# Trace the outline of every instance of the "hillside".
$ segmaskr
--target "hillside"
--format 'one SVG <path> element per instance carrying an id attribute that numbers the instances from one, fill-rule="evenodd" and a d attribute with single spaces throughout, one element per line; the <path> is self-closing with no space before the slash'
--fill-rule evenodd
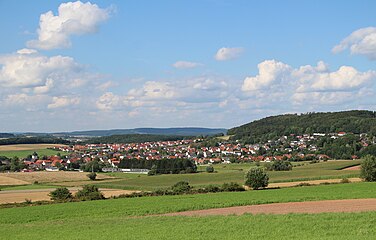
<path id="1" fill-rule="evenodd" d="M 187 136 L 165 135 L 145 134 L 126 134 L 122 135 L 115 135 L 99 137 L 91 138 L 85 142 L 88 143 L 92 143 L 96 144 L 109 143 L 139 143 L 146 142 L 167 141 L 172 141 L 179 140 L 187 138 L 190 138 Z"/>
<path id="2" fill-rule="evenodd" d="M 271 139 L 277 138 L 284 135 L 294 134 L 315 133 L 333 133 L 341 131 L 355 133 L 367 133 L 376 136 L 376 112 L 370 111 L 362 111 L 355 110 L 351 111 L 319 113 L 295 114 L 290 114 L 267 117 L 238 127 L 233 128 L 228 131 L 228 135 L 235 135 L 231 138 L 247 143 L 254 143 Z"/>
<path id="3" fill-rule="evenodd" d="M 209 135 L 213 135 L 222 133 L 226 133 L 227 129 L 215 128 L 217 129 L 207 128 L 184 127 L 182 128 L 146 128 L 124 129 L 100 130 L 81 131 L 67 132 L 55 133 L 52 135 L 59 136 L 109 136 L 114 135 L 135 134 L 143 134 L 166 135 L 189 136 Z"/>

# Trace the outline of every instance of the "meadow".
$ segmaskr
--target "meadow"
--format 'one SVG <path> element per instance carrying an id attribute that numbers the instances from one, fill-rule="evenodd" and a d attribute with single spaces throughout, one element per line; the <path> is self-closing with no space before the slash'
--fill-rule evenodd
<path id="1" fill-rule="evenodd" d="M 250 238 L 293 239 L 373 239 L 376 233 L 376 228 L 374 222 L 376 218 L 376 212 L 354 213 L 299 214 L 277 215 L 253 215 L 231 216 L 190 217 L 142 216 L 146 215 L 189 210 L 280 202 L 324 200 L 333 199 L 376 198 L 376 183 L 363 183 L 339 184 L 241 192 L 189 195 L 116 199 L 86 202 L 78 202 L 5 209 L 0 209 L 0 239 L 102 239 L 110 237 L 114 239 L 246 239 Z"/>
<path id="2" fill-rule="evenodd" d="M 213 165 L 215 169 L 216 173 L 205 173 L 205 166 L 198 167 L 199 173 L 193 174 L 164 175 L 150 176 L 133 174 L 115 173 L 107 173 L 107 175 L 120 179 L 97 184 L 101 187 L 106 188 L 114 188 L 132 190 L 156 190 L 156 189 L 169 187 L 179 181 L 188 181 L 192 186 L 199 187 L 210 184 L 219 185 L 225 182 L 236 182 L 240 184 L 244 184 L 244 175 L 249 168 L 256 165 L 253 163 L 243 163 L 239 164 L 221 164 Z M 357 177 L 359 176 L 359 170 L 350 170 L 342 171 L 341 169 L 361 163 L 361 160 L 348 161 L 350 160 L 336 160 L 334 161 L 330 161 L 311 164 L 307 162 L 295 163 L 294 164 L 299 166 L 294 167 L 292 171 L 274 171 L 268 172 L 270 177 L 270 182 L 285 182 L 309 180 Z"/>
<path id="3" fill-rule="evenodd" d="M 39 156 L 48 156 L 55 155 L 59 153 L 63 156 L 69 154 L 66 152 L 64 152 L 51 149 L 47 149 L 56 146 L 62 146 L 62 144 L 16 144 L 14 145 L 1 145 L 0 148 L 0 156 L 5 156 L 9 158 L 15 157 L 24 158 L 34 153 L 35 152 L 37 152 Z"/>

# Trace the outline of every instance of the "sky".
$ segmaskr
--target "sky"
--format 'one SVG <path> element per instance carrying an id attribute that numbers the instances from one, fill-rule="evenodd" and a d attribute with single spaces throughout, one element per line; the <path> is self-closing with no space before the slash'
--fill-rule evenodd
<path id="1" fill-rule="evenodd" d="M 212 127 L 231 128 L 267 116 L 290 113 L 340 111 L 353 109 L 376 110 L 376 1 L 313 0 L 309 1 L 188 0 L 184 1 L 168 0 L 155 1 L 141 0 L 75 2 L 35 0 L 0 0 L 0 132 L 53 132 L 78 130 L 150 127 Z"/>

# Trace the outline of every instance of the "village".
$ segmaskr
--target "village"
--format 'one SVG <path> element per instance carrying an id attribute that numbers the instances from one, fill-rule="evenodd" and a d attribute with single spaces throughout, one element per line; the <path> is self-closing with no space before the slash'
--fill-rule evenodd
<path id="1" fill-rule="evenodd" d="M 196 165 L 213 164 L 225 164 L 241 162 L 270 162 L 276 160 L 288 160 L 292 161 L 311 160 L 327 160 L 334 157 L 320 153 L 317 144 L 320 138 L 329 137 L 334 140 L 342 138 L 348 135 L 344 132 L 330 134 L 316 133 L 311 134 L 283 136 L 273 141 L 271 140 L 261 144 L 241 144 L 236 141 L 227 141 L 219 139 L 213 146 L 206 146 L 207 142 L 202 138 L 173 141 L 164 141 L 137 143 L 121 144 L 101 144 L 69 145 L 57 146 L 53 148 L 56 152 L 56 155 L 50 156 L 40 156 L 35 152 L 22 160 L 24 165 L 24 171 L 37 170 L 57 171 L 60 170 L 79 170 L 83 165 L 95 160 L 99 162 L 103 168 L 117 168 L 121 160 L 126 159 L 160 160 L 163 159 L 188 159 L 193 161 Z M 376 143 L 373 141 L 369 141 L 363 134 L 358 135 L 360 140 L 359 144 L 365 146 Z M 351 159 L 358 159 L 357 155 L 351 155 Z"/>

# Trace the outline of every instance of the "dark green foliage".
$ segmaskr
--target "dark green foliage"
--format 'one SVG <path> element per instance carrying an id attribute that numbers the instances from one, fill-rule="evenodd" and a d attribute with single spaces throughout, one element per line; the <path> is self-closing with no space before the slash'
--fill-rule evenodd
<path id="1" fill-rule="evenodd" d="M 265 172 L 263 168 L 259 167 L 253 167 L 255 168 L 251 168 L 246 174 L 245 179 L 245 185 L 250 187 L 255 190 L 262 188 L 264 188 L 268 186 L 269 177 L 267 173 Z"/>
<path id="2" fill-rule="evenodd" d="M 188 193 L 190 191 L 191 187 L 188 182 L 184 181 L 179 181 L 181 182 L 178 182 L 171 187 L 171 190 L 174 192 L 179 194 L 184 193 Z"/>
<path id="3" fill-rule="evenodd" d="M 26 167 L 25 166 L 22 160 L 21 162 L 18 157 L 14 157 L 11 159 L 10 166 L 10 171 L 16 172 L 22 170 L 22 169 Z"/>
<path id="4" fill-rule="evenodd" d="M 87 174 L 87 176 L 90 180 L 94 181 L 96 179 L 97 175 L 95 172 L 94 172 Z"/>
<path id="5" fill-rule="evenodd" d="M 94 138 L 89 139 L 86 143 L 92 143 L 96 144 L 107 143 L 137 143 L 146 142 L 167 141 L 173 141 L 192 138 L 187 136 L 165 135 L 143 134 L 126 134 L 124 135 L 116 135 L 106 136 Z"/>
<path id="6" fill-rule="evenodd" d="M 97 200 L 104 199 L 104 197 L 103 195 L 96 186 L 92 185 L 85 185 L 82 190 L 79 190 L 75 195 L 75 197 L 79 200 L 84 201 Z"/>
<path id="7" fill-rule="evenodd" d="M 193 161 L 188 159 L 169 159 L 153 160 L 139 159 L 141 160 L 135 159 L 122 159 L 119 164 L 119 168 L 136 169 L 151 169 L 151 174 L 149 171 L 149 175 L 162 174 L 170 174 L 189 173 L 193 173 L 197 172 L 197 167 Z"/>
<path id="8" fill-rule="evenodd" d="M 215 172 L 214 171 L 214 167 L 210 165 L 211 166 L 207 166 L 206 168 L 206 172 L 211 173 Z"/>
<path id="9" fill-rule="evenodd" d="M 66 140 L 60 138 L 46 137 L 11 137 L 13 138 L 1 139 L 0 140 L 0 145 L 22 144 L 39 144 L 43 143 L 50 144 L 69 144 L 70 142 Z"/>
<path id="10" fill-rule="evenodd" d="M 376 157 L 374 156 L 369 155 L 365 157 L 361 165 L 361 178 L 368 182 L 375 182 L 376 180 Z"/>
<path id="11" fill-rule="evenodd" d="M 291 162 L 283 160 L 278 160 L 274 161 L 269 165 L 268 170 L 273 171 L 288 171 L 292 170 L 292 166 Z"/>
<path id="12" fill-rule="evenodd" d="M 245 191 L 244 187 L 238 184 L 238 183 L 231 182 L 229 183 L 225 183 L 221 186 L 221 190 L 224 192 L 230 192 L 241 191 Z"/>
<path id="13" fill-rule="evenodd" d="M 80 168 L 84 171 L 87 172 L 100 172 L 101 170 L 104 166 L 102 162 L 98 162 L 100 161 L 97 159 L 96 159 L 92 161 L 82 165 L 81 166 Z"/>
<path id="14" fill-rule="evenodd" d="M 72 199 L 73 197 L 71 193 L 68 189 L 64 187 L 61 187 L 49 193 L 51 200 L 58 201 L 68 201 Z"/>
<path id="15" fill-rule="evenodd" d="M 228 130 L 228 135 L 234 135 L 233 139 L 241 140 L 241 142 L 248 143 L 264 142 L 269 139 L 274 139 L 285 135 L 296 134 L 300 135 L 306 133 L 312 133 L 316 132 L 323 133 L 332 133 L 341 131 L 355 133 L 367 133 L 373 136 L 376 136 L 376 112 L 370 111 L 343 111 L 345 112 L 323 113 L 310 113 L 298 115 L 296 114 L 290 114 L 268 117 Z"/>

